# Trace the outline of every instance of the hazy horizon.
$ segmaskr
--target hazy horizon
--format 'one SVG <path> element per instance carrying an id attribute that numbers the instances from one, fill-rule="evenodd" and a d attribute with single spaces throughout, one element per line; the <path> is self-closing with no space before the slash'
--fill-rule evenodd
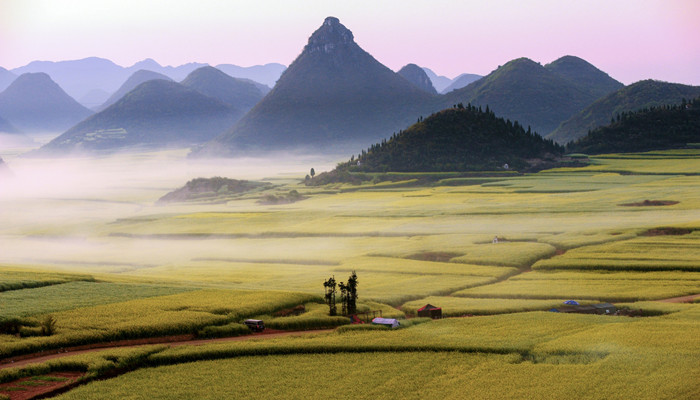
<path id="1" fill-rule="evenodd" d="M 365 2 L 307 1 L 303 4 L 268 0 L 254 3 L 209 1 L 152 2 L 118 1 L 91 2 L 82 0 L 56 2 L 41 0 L 4 0 L 0 5 L 0 45 L 3 49 L 0 65 L 11 70 L 37 60 L 61 61 L 97 57 L 109 59 L 119 65 L 129 66 L 148 57 L 165 66 L 194 62 L 248 66 L 276 63 L 289 65 L 301 51 L 311 33 L 318 28 L 326 16 L 336 16 L 353 33 L 358 44 L 393 71 L 412 62 L 452 79 L 462 73 L 487 74 L 508 61 L 522 56 L 544 64 L 566 55 L 580 56 L 626 85 L 644 79 L 654 79 L 700 86 L 700 27 L 696 22 L 700 12 L 700 3 L 682 0 L 664 1 L 594 1 L 576 3 L 541 0 L 527 3 L 503 0 L 494 3 L 438 1 L 433 2 L 405 1 Z"/>

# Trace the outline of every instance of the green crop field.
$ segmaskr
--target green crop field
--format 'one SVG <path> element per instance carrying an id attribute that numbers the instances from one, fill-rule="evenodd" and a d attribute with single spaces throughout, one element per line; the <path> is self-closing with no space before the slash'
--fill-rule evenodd
<path id="1" fill-rule="evenodd" d="M 423 185 L 420 174 L 396 177 L 400 182 L 304 186 L 295 174 L 279 176 L 267 169 L 263 175 L 240 176 L 241 167 L 208 166 L 209 175 L 274 182 L 269 194 L 297 190 L 306 198 L 295 203 L 270 205 L 256 202 L 266 191 L 216 203 L 154 204 L 158 198 L 195 177 L 178 170 L 168 177 L 135 173 L 130 179 L 113 172 L 114 182 L 95 182 L 95 186 L 29 198 L 0 197 L 0 279 L 0 323 L 19 321 L 27 326 L 19 333 L 0 334 L 0 358 L 71 345 L 179 334 L 195 334 L 206 337 L 246 334 L 240 319 L 258 316 L 277 329 L 291 330 L 339 326 L 347 321 L 327 316 L 322 283 L 331 276 L 344 283 L 353 270 L 358 274 L 359 311 L 382 311 L 384 316 L 402 318 L 428 303 L 442 308 L 445 316 L 475 315 L 419 324 L 396 331 L 356 329 L 316 336 L 245 341 L 237 343 L 171 348 L 158 347 L 143 353 L 96 356 L 44 365 L 43 370 L 91 370 L 95 377 L 120 365 L 155 366 L 69 391 L 64 398 L 92 398 L 96 392 L 109 397 L 129 397 L 122 388 L 131 388 L 135 398 L 157 398 L 162 386 L 176 381 L 183 398 L 206 397 L 200 387 L 211 387 L 212 398 L 233 389 L 225 383 L 209 382 L 200 372 L 218 368 L 235 382 L 248 370 L 249 378 L 240 393 L 257 390 L 264 397 L 277 397 L 281 386 L 289 388 L 288 399 L 313 396 L 335 388 L 359 398 L 391 397 L 422 398 L 435 395 L 456 398 L 699 398 L 700 350 L 695 334 L 700 330 L 700 303 L 672 304 L 654 301 L 700 293 L 700 150 L 595 156 L 588 167 L 554 169 L 533 174 L 459 178 L 446 173 Z M 643 310 L 643 318 L 555 314 L 546 311 L 570 299 L 586 303 L 613 302 L 620 307 Z M 300 378 L 324 374 L 334 383 L 326 391 L 297 384 Z M 56 320 L 54 335 L 38 336 L 38 323 L 49 314 Z M 278 316 L 275 312 L 304 304 L 306 312 L 295 316 Z M 118 156 L 95 161 L 98 169 L 124 164 Z M 189 387 L 183 375 L 208 384 Z M 337 375 L 343 364 L 354 379 Z M 1 381 L 17 376 L 7 371 Z M 432 383 L 416 383 L 420 376 Z"/>

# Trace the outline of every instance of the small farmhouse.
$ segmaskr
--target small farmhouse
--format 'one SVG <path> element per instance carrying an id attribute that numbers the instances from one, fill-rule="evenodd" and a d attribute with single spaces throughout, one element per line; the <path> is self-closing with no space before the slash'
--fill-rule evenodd
<path id="1" fill-rule="evenodd" d="M 434 319 L 438 319 L 442 318 L 442 310 L 440 307 L 436 307 L 430 304 L 426 304 L 425 306 L 417 310 L 417 317 L 426 317 Z"/>

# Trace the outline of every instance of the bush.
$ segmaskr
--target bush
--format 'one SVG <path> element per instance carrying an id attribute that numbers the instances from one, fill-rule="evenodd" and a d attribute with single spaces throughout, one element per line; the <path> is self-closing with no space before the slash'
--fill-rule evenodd
<path id="1" fill-rule="evenodd" d="M 42 335 L 47 336 L 51 336 L 55 331 L 56 319 L 51 315 L 46 315 L 42 321 L 41 324 L 41 331 Z"/>

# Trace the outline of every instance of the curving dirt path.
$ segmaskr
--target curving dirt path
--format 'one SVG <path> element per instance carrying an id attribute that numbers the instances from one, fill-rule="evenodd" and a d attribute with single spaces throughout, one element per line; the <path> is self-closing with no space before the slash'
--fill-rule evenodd
<path id="1" fill-rule="evenodd" d="M 288 336 L 297 336 L 333 332 L 335 329 L 322 329 L 320 330 L 294 331 L 287 331 L 267 330 L 266 332 L 234 337 L 207 339 L 200 339 L 194 340 L 191 335 L 186 335 L 139 340 L 123 341 L 106 344 L 101 343 L 85 346 L 74 347 L 55 351 L 49 354 L 46 352 L 26 355 L 0 360 L 0 370 L 8 368 L 21 367 L 31 364 L 44 362 L 50 360 L 75 355 L 118 348 L 131 348 L 159 344 L 163 344 L 169 347 L 175 347 L 187 345 L 199 345 L 223 342 L 242 341 L 256 339 L 269 339 Z"/>
<path id="2" fill-rule="evenodd" d="M 659 300 L 656 300 L 660 302 L 673 303 L 690 303 L 694 301 L 695 299 L 700 298 L 700 294 L 697 294 L 693 295 L 679 297 L 665 299 Z"/>

